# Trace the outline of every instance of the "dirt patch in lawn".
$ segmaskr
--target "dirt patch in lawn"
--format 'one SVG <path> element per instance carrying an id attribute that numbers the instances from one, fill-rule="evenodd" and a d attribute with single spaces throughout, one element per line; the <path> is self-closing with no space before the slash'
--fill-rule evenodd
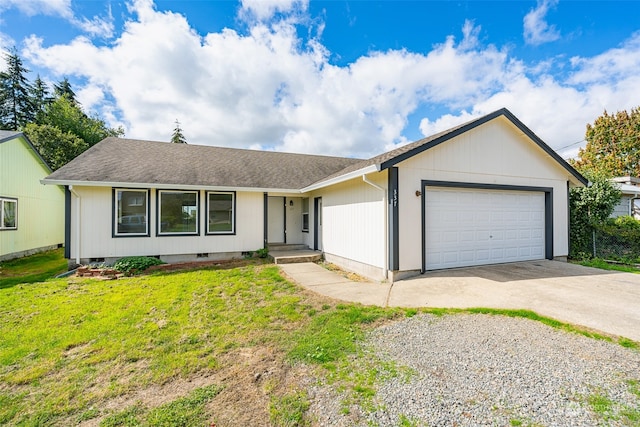
<path id="1" fill-rule="evenodd" d="M 98 403 L 94 407 L 100 409 L 100 416 L 80 423 L 84 427 L 99 426 L 101 421 L 107 416 L 134 406 L 151 409 L 189 395 L 193 390 L 215 384 L 222 387 L 222 391 L 207 404 L 206 409 L 210 416 L 208 425 L 219 427 L 245 425 L 269 425 L 269 405 L 271 397 L 297 388 L 306 374 L 303 367 L 294 367 L 284 360 L 284 355 L 269 347 L 238 348 L 224 356 L 220 361 L 221 368 L 211 372 L 204 372 L 186 379 L 175 379 L 164 384 L 153 386 Z M 77 423 L 76 418 L 68 420 L 71 425 Z"/>

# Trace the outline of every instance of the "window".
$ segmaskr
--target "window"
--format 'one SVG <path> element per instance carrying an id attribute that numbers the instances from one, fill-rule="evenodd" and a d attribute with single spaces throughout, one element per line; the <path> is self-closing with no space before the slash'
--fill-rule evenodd
<path id="1" fill-rule="evenodd" d="M 13 230 L 17 229 L 17 199 L 0 198 L 0 230 Z"/>
<path id="2" fill-rule="evenodd" d="M 304 231 L 308 232 L 309 228 L 309 198 L 303 198 L 302 201 L 302 231 Z"/>
<path id="3" fill-rule="evenodd" d="M 114 192 L 114 219 L 115 217 L 114 226 L 115 229 L 114 236 L 149 236 L 148 221 L 148 190 L 135 190 L 115 189 Z"/>
<path id="4" fill-rule="evenodd" d="M 199 232 L 199 199 L 197 191 L 170 191 L 160 190 L 158 193 L 158 219 L 159 235 L 185 235 L 192 234 L 197 235 Z"/>
<path id="5" fill-rule="evenodd" d="M 207 234 L 235 234 L 235 193 L 231 192 L 207 192 Z"/>

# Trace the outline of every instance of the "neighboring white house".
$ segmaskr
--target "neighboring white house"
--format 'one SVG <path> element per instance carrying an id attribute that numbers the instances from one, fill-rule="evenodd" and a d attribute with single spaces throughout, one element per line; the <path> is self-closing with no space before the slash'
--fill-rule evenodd
<path id="1" fill-rule="evenodd" d="M 568 188 L 587 184 L 586 180 L 505 108 L 488 115 L 367 160 L 107 138 L 42 181 L 47 184 L 66 185 L 72 196 L 67 212 L 69 226 L 67 244 L 76 262 L 109 261 L 128 255 L 154 255 L 170 262 L 178 260 L 228 258 L 275 243 L 301 243 L 324 253 L 326 260 L 373 278 L 392 280 L 427 270 L 538 259 L 565 259 L 568 254 Z"/>
<path id="2" fill-rule="evenodd" d="M 615 207 L 611 217 L 627 216 L 634 216 L 635 218 L 640 220 L 640 178 L 627 176 L 625 177 L 618 177 L 612 179 L 617 185 L 621 192 L 621 198 L 619 203 Z"/>
<path id="3" fill-rule="evenodd" d="M 51 173 L 51 170 L 25 135 L 21 132 L 7 131 L 0 131 L 0 261 L 11 259 L 58 247 L 64 242 L 65 218 L 65 197 L 63 188 L 56 186 L 43 186 L 40 181 Z"/>

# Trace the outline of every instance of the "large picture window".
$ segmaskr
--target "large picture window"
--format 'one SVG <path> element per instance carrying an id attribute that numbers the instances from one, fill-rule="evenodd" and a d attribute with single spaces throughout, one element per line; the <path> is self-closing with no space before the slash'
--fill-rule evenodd
<path id="1" fill-rule="evenodd" d="M 149 236 L 148 219 L 148 190 L 118 189 L 114 189 L 114 200 L 115 236 Z"/>
<path id="2" fill-rule="evenodd" d="M 231 192 L 207 192 L 207 234 L 235 234 L 235 193 Z"/>
<path id="3" fill-rule="evenodd" d="M 13 230 L 17 229 L 17 206 L 18 202 L 17 199 L 4 198 L 0 198 L 0 230 Z"/>
<path id="4" fill-rule="evenodd" d="M 160 190 L 158 193 L 158 219 L 159 235 L 197 235 L 199 231 L 199 199 L 197 191 L 178 191 Z"/>

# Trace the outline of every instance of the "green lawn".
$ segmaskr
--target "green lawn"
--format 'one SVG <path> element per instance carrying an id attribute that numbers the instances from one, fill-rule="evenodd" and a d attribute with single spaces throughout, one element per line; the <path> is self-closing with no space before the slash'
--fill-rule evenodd
<path id="1" fill-rule="evenodd" d="M 607 270 L 626 272 L 640 274 L 640 269 L 630 265 L 611 263 L 599 258 L 595 258 L 593 259 L 585 260 L 577 262 L 581 265 Z"/>
<path id="2" fill-rule="evenodd" d="M 284 361 L 306 360 L 312 363 L 341 363 L 354 349 L 363 327 L 381 317 L 394 317 L 399 311 L 333 304 L 313 295 L 307 295 L 281 277 L 277 267 L 255 261 L 245 267 L 223 270 L 207 269 L 178 273 L 165 273 L 106 281 L 72 278 L 60 279 L 34 284 L 19 284 L 0 291 L 0 424 L 25 425 L 65 425 L 81 420 L 97 418 L 105 425 L 202 425 L 205 404 L 226 385 L 212 384 L 210 389 L 192 390 L 167 406 L 153 407 L 137 404 L 117 409 L 100 409 L 117 398 L 177 380 L 212 374 L 229 367 L 229 356 L 241 349 L 247 350 L 268 347 Z M 289 395 L 278 396 L 278 383 L 269 385 L 274 390 L 270 413 L 273 422 L 291 415 Z M 291 395 L 299 400 L 305 397 L 296 392 Z M 192 402 L 196 408 L 187 409 Z"/>
<path id="3" fill-rule="evenodd" d="M 557 328 L 581 333 L 580 329 L 519 310 L 445 310 L 387 309 L 339 303 L 305 291 L 282 278 L 276 266 L 254 259 L 234 268 L 208 268 L 179 272 L 163 272 L 108 281 L 72 277 L 31 284 L 18 281 L 32 277 L 33 265 L 48 264 L 42 261 L 24 259 L 11 265 L 17 281 L 0 289 L 0 425 L 34 426 L 75 425 L 88 420 L 99 426 L 202 426 L 218 423 L 234 424 L 245 415 L 245 425 L 305 426 L 309 397 L 286 375 L 303 365 L 306 374 L 335 384 L 337 389 L 348 391 L 348 399 L 366 409 L 375 394 L 375 382 L 393 375 L 412 375 L 401 367 L 382 362 L 360 345 L 366 330 L 387 319 L 415 315 L 422 311 L 443 314 L 473 312 L 532 318 Z M 620 344 L 637 348 L 637 343 L 626 340 Z M 166 399 L 144 399 L 156 393 Z M 40 272 L 56 270 L 51 259 L 51 265 Z"/>
<path id="4" fill-rule="evenodd" d="M 0 262 L 0 289 L 9 287 L 19 283 L 31 283 L 40 282 L 67 271 L 67 262 L 63 257 L 64 248 L 59 249 L 9 261 Z"/>

